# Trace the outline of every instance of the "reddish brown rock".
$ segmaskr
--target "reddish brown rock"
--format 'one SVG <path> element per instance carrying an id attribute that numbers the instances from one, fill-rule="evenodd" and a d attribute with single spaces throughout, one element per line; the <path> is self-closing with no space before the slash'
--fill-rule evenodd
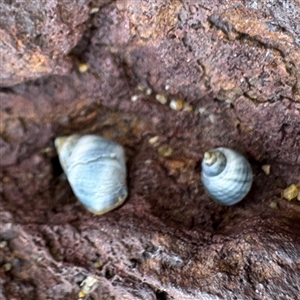
<path id="1" fill-rule="evenodd" d="M 93 299 L 296 299 L 300 292 L 300 211 L 299 200 L 287 201 L 280 197 L 282 189 L 300 182 L 300 162 L 299 33 L 300 5 L 295 1 L 284 3 L 270 0 L 261 4 L 254 1 L 212 1 L 208 2 L 151 0 L 147 1 L 109 1 L 87 20 L 89 9 L 101 6 L 104 2 L 92 2 L 88 9 L 87 2 L 78 2 L 68 9 L 61 7 L 72 30 L 66 35 L 54 35 L 52 43 L 44 42 L 62 59 L 71 61 L 75 68 L 66 68 L 63 77 L 51 67 L 44 72 L 33 72 L 31 77 L 23 72 L 23 62 L 4 78 L 10 85 L 33 77 L 38 79 L 1 90 L 0 125 L 1 134 L 0 211 L 0 299 Z M 96 133 L 117 141 L 125 147 L 127 159 L 129 196 L 123 207 L 99 217 L 93 216 L 79 204 L 62 174 L 53 142 L 56 135 Z M 254 182 L 249 195 L 240 203 L 232 207 L 221 207 L 208 198 L 200 181 L 200 163 L 204 152 L 217 146 L 232 147 L 247 156 L 253 168 Z M 169 107 L 170 99 L 179 99 L 192 106 L 190 110 L 175 111 Z M 35 53 L 36 42 L 26 35 L 26 48 Z M 15 59 L 13 54 L 3 48 L 6 63 Z M 156 94 L 163 94 L 167 100 L 165 106 L 156 100 Z M 268 177 L 260 168 L 267 163 L 272 167 Z M 49 21 L 46 8 L 41 15 L 41 25 Z M 29 4 L 22 3 L 25 13 L 30 16 Z M 47 29 L 56 30 L 62 24 L 56 22 Z M 46 55 L 47 64 L 57 60 Z M 18 27 L 13 36 L 23 35 Z M 32 60 L 32 70 L 40 65 Z M 78 43 L 86 23 L 87 29 Z M 37 9 L 29 19 L 34 21 Z M 6 10 L 12 5 L 5 1 Z M 38 78 L 48 73 L 53 76 Z M 85 70 L 79 68 L 84 63 Z"/>
<path id="2" fill-rule="evenodd" d="M 1 56 L 1 69 L 0 86 L 11 86 L 21 82 L 47 75 L 56 74 L 65 74 L 69 72 L 72 66 L 72 61 L 67 55 L 70 51 L 78 42 L 81 38 L 83 32 L 86 27 L 85 23 L 89 16 L 88 0 L 78 1 L 52 0 L 48 1 L 5 1 L 0 4 L 1 10 L 0 20 L 1 28 L 1 37 L 2 41 L 0 46 Z"/>

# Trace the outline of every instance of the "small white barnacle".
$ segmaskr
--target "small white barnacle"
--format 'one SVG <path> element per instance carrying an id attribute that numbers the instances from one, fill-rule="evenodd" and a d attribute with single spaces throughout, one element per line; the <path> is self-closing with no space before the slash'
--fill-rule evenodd
<path id="1" fill-rule="evenodd" d="M 227 148 L 221 147 L 209 151 L 205 153 L 202 163 L 202 169 L 201 178 L 205 189 L 212 199 L 213 199 L 218 203 L 227 206 L 234 205 L 243 199 L 247 194 L 250 191 L 253 179 L 253 175 L 250 164 L 244 156 L 234 150 Z"/>
<path id="2" fill-rule="evenodd" d="M 126 176 L 126 168 L 124 151 L 122 146 L 112 141 L 96 135 L 86 135 L 82 136 L 76 135 L 59 137 L 55 139 L 55 144 L 61 165 L 66 175 L 74 193 L 83 205 L 91 212 L 97 215 L 100 215 L 112 210 L 122 204 L 127 197 Z"/>

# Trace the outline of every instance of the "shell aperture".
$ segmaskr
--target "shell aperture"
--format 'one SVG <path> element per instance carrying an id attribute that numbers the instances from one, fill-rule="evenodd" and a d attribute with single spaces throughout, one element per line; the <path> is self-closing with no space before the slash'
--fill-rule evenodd
<path id="1" fill-rule="evenodd" d="M 88 135 L 82 136 L 76 135 L 72 135 L 67 137 L 59 137 L 55 139 L 55 144 L 61 165 L 66 175 L 74 193 L 81 203 L 91 212 L 97 215 L 103 214 L 117 207 L 122 204 L 127 196 L 126 177 L 126 171 L 125 156 L 123 147 L 112 141 L 96 135 Z"/>
<path id="2" fill-rule="evenodd" d="M 202 162 L 202 167 L 201 178 L 205 189 L 209 196 L 218 203 L 227 206 L 234 205 L 243 199 L 249 191 L 250 191 L 253 179 L 253 175 L 250 164 L 244 156 L 234 150 L 227 148 L 221 147 L 209 151 L 204 154 L 204 158 Z"/>

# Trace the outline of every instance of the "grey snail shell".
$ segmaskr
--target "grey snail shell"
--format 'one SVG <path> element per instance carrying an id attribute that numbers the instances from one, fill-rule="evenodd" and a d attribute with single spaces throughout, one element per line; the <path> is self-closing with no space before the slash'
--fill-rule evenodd
<path id="1" fill-rule="evenodd" d="M 202 169 L 201 178 L 205 189 L 212 199 L 213 199 L 218 203 L 227 206 L 234 205 L 243 199 L 249 191 L 250 191 L 253 179 L 253 175 L 250 164 L 244 156 L 234 150 L 227 148 L 221 147 L 209 151 L 205 153 L 202 163 Z"/>
<path id="2" fill-rule="evenodd" d="M 103 214 L 117 207 L 122 204 L 127 196 L 126 177 L 126 170 L 125 157 L 123 147 L 112 141 L 96 135 L 90 135 L 80 136 L 75 134 L 67 137 L 59 137 L 55 139 L 55 144 L 61 165 L 66 175 L 74 193 L 81 203 L 91 212 L 97 215 Z"/>

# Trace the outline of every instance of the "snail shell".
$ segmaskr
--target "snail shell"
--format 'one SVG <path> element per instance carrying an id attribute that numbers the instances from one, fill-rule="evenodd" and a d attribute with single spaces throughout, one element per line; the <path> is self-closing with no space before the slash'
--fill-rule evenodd
<path id="1" fill-rule="evenodd" d="M 209 151 L 205 153 L 202 163 L 202 171 L 201 176 L 204 187 L 210 197 L 220 204 L 227 206 L 234 205 L 243 199 L 249 191 L 250 191 L 253 179 L 253 174 L 249 163 L 246 158 L 239 153 L 229 148 L 220 147 Z"/>
<path id="2" fill-rule="evenodd" d="M 126 170 L 125 157 L 123 147 L 112 141 L 96 135 L 88 135 L 82 136 L 76 135 L 72 135 L 67 137 L 59 137 L 55 139 L 55 144 L 59 157 L 60 162 L 75 195 L 88 210 L 93 213 L 99 215 L 103 214 L 117 207 L 122 204 L 127 196 L 126 177 Z"/>

